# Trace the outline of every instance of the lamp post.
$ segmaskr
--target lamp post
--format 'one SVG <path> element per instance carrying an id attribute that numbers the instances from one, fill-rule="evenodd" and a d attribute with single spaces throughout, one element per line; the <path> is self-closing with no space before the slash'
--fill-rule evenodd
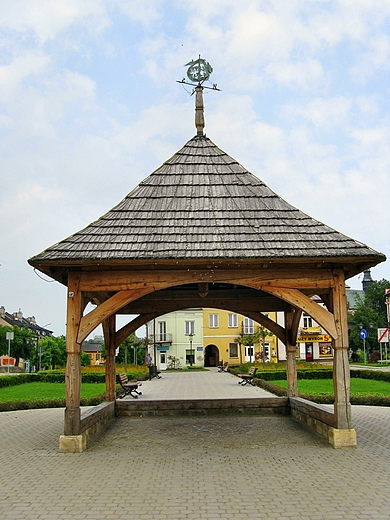
<path id="1" fill-rule="evenodd" d="M 189 334 L 190 350 L 190 366 L 192 366 L 193 362 L 192 363 L 193 357 L 193 333 L 191 333 Z"/>
<path id="2" fill-rule="evenodd" d="M 14 332 L 10 331 L 12 332 L 6 332 L 6 338 L 8 342 L 8 375 L 10 372 L 10 343 L 14 338 Z"/>
<path id="3" fill-rule="evenodd" d="M 39 345 L 38 343 L 38 347 L 39 363 L 39 371 L 41 371 L 41 358 L 42 360 L 43 347 L 39 346 Z"/>

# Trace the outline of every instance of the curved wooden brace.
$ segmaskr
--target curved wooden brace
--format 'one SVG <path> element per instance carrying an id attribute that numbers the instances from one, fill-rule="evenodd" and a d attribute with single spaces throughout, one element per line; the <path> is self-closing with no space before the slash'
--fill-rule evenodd
<path id="1" fill-rule="evenodd" d="M 286 329 L 281 326 L 260 312 L 255 311 L 251 312 L 246 311 L 245 316 L 254 320 L 262 325 L 270 331 L 286 345 Z"/>
<path id="2" fill-rule="evenodd" d="M 154 291 L 154 286 L 124 291 L 119 291 L 103 303 L 90 312 L 81 319 L 77 339 L 77 343 L 81 344 L 84 340 L 98 325 L 125 305 L 141 297 Z"/>
<path id="3" fill-rule="evenodd" d="M 338 338 L 338 334 L 333 314 L 313 301 L 308 297 L 296 289 L 273 287 L 268 285 L 260 288 L 264 291 L 268 292 L 288 302 L 294 306 L 304 311 L 309 315 L 331 335 L 334 339 Z"/>
<path id="4" fill-rule="evenodd" d="M 117 332 L 115 338 L 115 348 L 117 348 L 128 336 L 134 332 L 140 327 L 155 318 L 156 318 L 162 314 L 155 312 L 154 313 L 142 314 L 132 320 L 120 329 Z"/>

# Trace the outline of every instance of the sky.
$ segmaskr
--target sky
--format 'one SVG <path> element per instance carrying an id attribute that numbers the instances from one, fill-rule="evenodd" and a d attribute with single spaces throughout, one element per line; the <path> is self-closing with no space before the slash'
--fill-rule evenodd
<path id="1" fill-rule="evenodd" d="M 210 81 L 222 91 L 205 90 L 206 136 L 286 200 L 316 219 L 390 257 L 390 207 L 388 191 L 390 184 L 390 0 L 74 0 L 0 0 L 0 303 L 11 313 L 21 309 L 25 316 L 35 316 L 38 323 L 58 335 L 65 334 L 66 288 L 30 268 L 26 260 L 93 222 L 123 199 L 132 189 L 194 136 L 194 101 L 190 88 L 176 82 L 186 76 L 186 64 L 200 55 L 214 68 Z M 389 260 L 371 270 L 374 280 L 390 279 Z M 361 289 L 361 274 L 347 282 L 352 288 Z"/>

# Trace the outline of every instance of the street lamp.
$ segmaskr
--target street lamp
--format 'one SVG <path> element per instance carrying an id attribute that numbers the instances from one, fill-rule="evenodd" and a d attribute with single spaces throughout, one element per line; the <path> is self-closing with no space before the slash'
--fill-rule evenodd
<path id="1" fill-rule="evenodd" d="M 44 350 L 42 346 L 41 345 L 40 347 L 38 343 L 38 347 L 39 361 L 39 371 L 41 371 L 41 362 L 43 350 Z"/>
<path id="2" fill-rule="evenodd" d="M 193 362 L 192 363 L 193 357 L 193 333 L 191 333 L 189 334 L 190 350 L 190 366 L 192 366 Z"/>

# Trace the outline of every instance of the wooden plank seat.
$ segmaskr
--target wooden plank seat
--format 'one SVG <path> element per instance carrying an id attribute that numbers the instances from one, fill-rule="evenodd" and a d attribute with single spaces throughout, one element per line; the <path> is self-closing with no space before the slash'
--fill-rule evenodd
<path id="1" fill-rule="evenodd" d="M 127 395 L 129 395 L 134 398 L 137 399 L 139 395 L 142 395 L 142 392 L 139 392 L 138 389 L 142 384 L 141 382 L 135 381 L 130 382 L 127 377 L 125 373 L 122 373 L 118 375 L 119 383 L 123 390 L 123 393 L 118 397 L 121 399 Z"/>
<path id="2" fill-rule="evenodd" d="M 228 364 L 228 362 L 223 363 L 222 361 L 218 366 L 218 372 L 227 372 Z"/>
<path id="3" fill-rule="evenodd" d="M 240 379 L 242 380 L 237 383 L 242 385 L 251 384 L 253 387 L 253 378 L 255 377 L 257 370 L 257 368 L 252 366 L 247 374 L 238 374 L 238 377 L 242 378 Z"/>

